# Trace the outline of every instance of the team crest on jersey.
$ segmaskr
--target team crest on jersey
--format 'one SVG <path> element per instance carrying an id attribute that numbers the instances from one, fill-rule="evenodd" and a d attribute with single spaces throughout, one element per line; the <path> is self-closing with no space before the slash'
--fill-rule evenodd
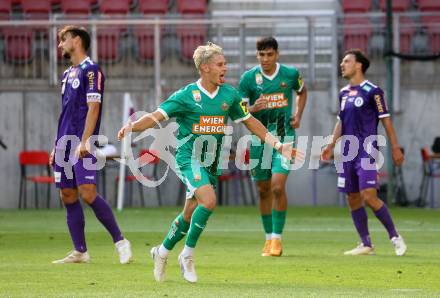
<path id="1" fill-rule="evenodd" d="M 221 107 L 222 110 L 226 112 L 229 108 L 229 105 L 225 102 L 224 102 Z"/>
<path id="2" fill-rule="evenodd" d="M 79 87 L 80 83 L 79 79 L 77 77 L 74 81 L 73 79 L 72 85 L 71 85 L 73 89 L 77 89 Z"/>
<path id="3" fill-rule="evenodd" d="M 287 87 L 287 83 L 285 82 L 281 82 L 280 87 L 282 88 L 286 88 Z"/>
<path id="4" fill-rule="evenodd" d="M 259 73 L 258 72 L 255 76 L 256 84 L 259 85 L 263 84 L 263 78 L 261 74 Z"/>
<path id="5" fill-rule="evenodd" d="M 363 105 L 364 101 L 362 97 L 357 97 L 354 101 L 354 105 L 357 107 L 361 107 Z"/>
<path id="6" fill-rule="evenodd" d="M 201 94 L 199 90 L 193 90 L 192 93 L 193 97 L 196 102 L 200 102 L 201 100 Z"/>

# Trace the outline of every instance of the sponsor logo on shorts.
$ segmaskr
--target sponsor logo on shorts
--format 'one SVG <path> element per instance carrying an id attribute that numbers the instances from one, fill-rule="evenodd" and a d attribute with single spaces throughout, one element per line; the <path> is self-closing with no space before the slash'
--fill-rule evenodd
<path id="1" fill-rule="evenodd" d="M 94 178 L 94 176 L 85 176 L 85 179 L 93 180 Z"/>
<path id="2" fill-rule="evenodd" d="M 345 187 L 345 178 L 343 177 L 338 177 L 337 186 L 342 188 Z"/>
<path id="3" fill-rule="evenodd" d="M 376 183 L 376 181 L 375 180 L 371 180 L 366 182 L 368 184 L 370 184 L 375 185 Z"/>
<path id="4" fill-rule="evenodd" d="M 80 84 L 80 81 L 77 77 L 74 81 L 73 79 L 72 86 L 73 87 L 71 88 L 76 89 L 78 88 Z"/>
<path id="5" fill-rule="evenodd" d="M 56 183 L 60 183 L 61 181 L 61 172 L 54 172 L 54 176 L 55 180 Z"/>
<path id="6" fill-rule="evenodd" d="M 288 99 L 284 97 L 284 93 L 274 93 L 272 94 L 263 94 L 263 98 L 267 100 L 268 101 L 267 106 L 268 109 L 274 109 L 283 108 L 288 106 Z"/>
<path id="7" fill-rule="evenodd" d="M 200 116 L 200 122 L 198 123 L 193 124 L 192 131 L 192 133 L 197 134 L 224 134 L 226 128 L 224 116 Z"/>

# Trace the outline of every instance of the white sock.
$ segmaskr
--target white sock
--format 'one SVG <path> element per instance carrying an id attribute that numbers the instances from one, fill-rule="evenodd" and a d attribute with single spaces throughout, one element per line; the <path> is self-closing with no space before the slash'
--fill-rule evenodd
<path id="1" fill-rule="evenodd" d="M 270 233 L 266 233 L 265 236 L 266 241 L 269 240 L 271 240 L 272 236 L 272 234 Z"/>
<path id="2" fill-rule="evenodd" d="M 161 244 L 158 250 L 159 256 L 162 258 L 167 258 L 169 254 L 170 250 L 169 250 L 162 245 L 164 244 Z"/>
<path id="3" fill-rule="evenodd" d="M 190 246 L 185 245 L 182 251 L 181 255 L 185 256 L 183 257 L 192 256 L 193 254 L 194 248 L 188 247 Z"/>
<path id="4" fill-rule="evenodd" d="M 281 239 L 281 234 L 278 234 L 272 233 L 271 238 L 272 236 L 272 239 L 276 238 Z"/>

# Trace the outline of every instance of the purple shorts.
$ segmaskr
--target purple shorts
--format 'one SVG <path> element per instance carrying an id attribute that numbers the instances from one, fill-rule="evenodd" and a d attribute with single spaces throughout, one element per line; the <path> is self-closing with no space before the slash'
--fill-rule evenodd
<path id="1" fill-rule="evenodd" d="M 74 160 L 69 160 L 69 150 L 55 150 L 54 174 L 56 187 L 61 189 L 66 188 L 76 188 L 80 185 L 85 184 L 96 184 L 97 178 L 96 159 L 93 155 L 89 154 L 83 158 L 76 161 Z M 61 160 L 62 158 L 64 162 L 56 162 Z"/>
<path id="2" fill-rule="evenodd" d="M 361 166 L 361 162 L 359 159 L 357 160 L 343 163 L 344 173 L 339 174 L 338 181 L 337 185 L 340 192 L 349 193 L 356 193 L 363 189 L 372 188 L 378 188 L 378 171 L 375 169 L 363 169 Z"/>

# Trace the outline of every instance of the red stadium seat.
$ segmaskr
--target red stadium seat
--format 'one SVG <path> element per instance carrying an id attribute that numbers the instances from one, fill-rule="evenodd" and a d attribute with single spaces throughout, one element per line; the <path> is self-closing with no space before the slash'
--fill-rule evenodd
<path id="1" fill-rule="evenodd" d="M 133 29 L 133 34 L 137 42 L 137 56 L 143 61 L 150 61 L 154 59 L 154 28 L 150 26 L 151 27 L 137 27 Z"/>
<path id="2" fill-rule="evenodd" d="M 62 0 L 61 3 L 61 9 L 64 14 L 85 15 L 86 15 L 90 14 L 91 10 L 91 5 L 90 0 L 77 0 L 73 1 L 69 0 Z"/>
<path id="3" fill-rule="evenodd" d="M 7 20 L 11 17 L 10 16 L 12 9 L 12 5 L 11 0 L 3 0 L 1 1 L 0 2 L 0 20 Z"/>
<path id="4" fill-rule="evenodd" d="M 35 190 L 35 207 L 38 208 L 38 184 L 47 184 L 47 208 L 51 207 L 50 206 L 50 192 L 51 184 L 55 183 L 55 179 L 50 175 L 49 154 L 45 151 L 22 151 L 19 155 L 19 161 L 21 169 L 20 193 L 19 196 L 19 208 L 24 207 L 22 208 L 27 208 L 27 198 L 26 193 L 27 181 L 31 181 L 34 182 Z M 27 166 L 38 166 L 47 173 L 45 175 L 29 176 L 27 174 Z"/>
<path id="5" fill-rule="evenodd" d="M 154 59 L 154 29 L 153 25 L 148 27 L 137 27 L 133 29 L 133 34 L 137 42 L 137 56 L 143 61 L 150 61 Z M 143 14 L 148 17 L 153 16 L 161 16 L 167 13 L 169 4 L 167 0 L 139 0 L 139 11 Z M 163 34 L 165 33 L 165 29 L 162 25 L 161 30 L 161 43 L 163 39 Z"/>
<path id="6" fill-rule="evenodd" d="M 367 53 L 368 49 L 369 40 L 372 34 L 372 25 L 367 17 L 361 17 L 351 18 L 353 17 L 344 19 L 344 49 L 347 50 L 353 48 L 358 48 Z"/>
<path id="7" fill-rule="evenodd" d="M 179 13 L 186 14 L 202 14 L 206 13 L 207 9 L 207 1 L 205 0 L 190 0 L 192 1 L 184 0 L 177 0 L 177 9 Z"/>
<path id="8" fill-rule="evenodd" d="M 130 2 L 127 0 L 101 0 L 99 3 L 99 9 L 101 13 L 106 14 L 126 14 L 129 12 Z"/>
<path id="9" fill-rule="evenodd" d="M 21 0 L 21 4 L 22 8 L 24 14 L 27 19 L 48 19 L 51 11 L 51 2 L 48 0 Z"/>
<path id="10" fill-rule="evenodd" d="M 139 0 L 139 11 L 143 14 L 151 14 L 162 15 L 167 13 L 169 4 L 167 0 Z"/>
<path id="11" fill-rule="evenodd" d="M 411 5 L 411 0 L 393 0 L 392 3 L 392 10 L 395 12 L 403 12 L 409 9 Z M 385 11 L 386 9 L 386 0 L 380 0 L 379 4 L 382 11 Z"/>
<path id="12" fill-rule="evenodd" d="M 440 16 L 423 16 L 422 19 L 423 24 L 426 28 L 427 35 L 429 36 L 430 41 L 430 45 L 432 53 L 439 54 L 440 54 Z"/>
<path id="13" fill-rule="evenodd" d="M 114 62 L 120 59 L 119 47 L 119 43 L 122 29 L 119 27 L 108 27 L 104 28 L 98 29 L 97 44 L 98 42 L 98 57 L 99 61 L 108 62 Z"/>
<path id="14" fill-rule="evenodd" d="M 182 25 L 177 27 L 176 30 L 177 37 L 179 38 L 181 47 L 181 57 L 186 61 L 191 61 L 193 56 L 194 51 L 197 46 L 204 44 L 206 39 L 207 33 L 207 26 L 204 24 L 194 24 L 190 25 Z M 203 15 L 200 15 L 199 18 L 203 18 Z M 189 16 L 184 16 L 184 18 L 189 18 Z M 194 16 L 191 16 L 191 19 L 194 19 Z"/>
<path id="15" fill-rule="evenodd" d="M 418 0 L 418 6 L 421 12 L 431 12 L 440 11 L 440 1 L 436 0 Z"/>
<path id="16" fill-rule="evenodd" d="M 416 33 L 417 25 L 410 17 L 406 16 L 401 16 L 399 17 L 400 27 L 400 52 L 403 53 L 409 53 L 411 49 L 411 41 L 415 33 Z M 382 23 L 385 24 L 386 22 L 386 18 L 382 18 Z"/>
<path id="17" fill-rule="evenodd" d="M 343 0 L 342 2 L 342 6 L 344 13 L 359 13 L 366 12 L 370 10 L 372 5 L 371 0 L 355 0 L 357 1 L 349 0 Z"/>
<path id="18" fill-rule="evenodd" d="M 17 63 L 26 63 L 31 61 L 33 52 L 33 34 L 32 30 L 24 28 L 10 27 L 3 29 L 3 34 L 5 42 L 5 59 L 10 62 Z"/>

